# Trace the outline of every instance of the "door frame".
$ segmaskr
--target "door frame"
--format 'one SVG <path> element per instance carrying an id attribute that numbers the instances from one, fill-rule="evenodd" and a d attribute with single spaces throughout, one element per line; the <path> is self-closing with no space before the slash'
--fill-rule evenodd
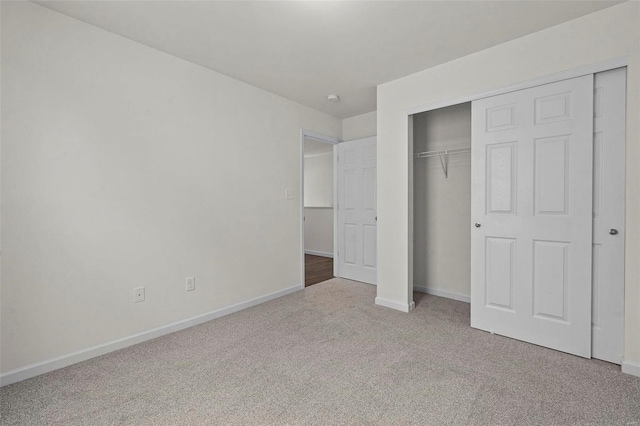
<path id="1" fill-rule="evenodd" d="M 416 106 L 407 111 L 408 118 L 416 114 L 472 101 L 484 98 L 503 94 L 568 79 L 615 69 L 629 66 L 629 59 L 625 56 L 560 72 L 535 78 L 485 91 L 473 93 L 458 97 Z"/>
<path id="2" fill-rule="evenodd" d="M 413 210 L 414 206 L 412 182 L 414 178 L 413 165 L 413 116 L 417 114 L 493 96 L 564 80 L 629 66 L 629 57 L 624 56 L 548 75 L 496 88 L 491 90 L 468 94 L 458 97 L 416 106 L 407 110 L 407 120 L 409 132 L 408 139 L 408 151 L 409 189 L 409 202 L 408 209 L 410 216 L 408 234 L 410 243 L 408 261 L 409 280 L 408 284 L 409 306 L 414 305 L 413 298 L 413 237 L 414 233 L 413 224 Z"/>
<path id="3" fill-rule="evenodd" d="M 335 261 L 337 250 L 337 239 L 338 235 L 337 222 L 337 202 L 338 198 L 337 189 L 337 146 L 342 140 L 304 129 L 300 129 L 300 171 L 299 204 L 300 242 L 300 285 L 301 289 L 305 289 L 305 234 L 304 230 L 305 226 L 304 201 L 304 144 L 305 138 L 313 139 L 317 141 L 333 145 L 333 219 L 333 232 L 334 276 L 339 276 L 338 262 Z"/>

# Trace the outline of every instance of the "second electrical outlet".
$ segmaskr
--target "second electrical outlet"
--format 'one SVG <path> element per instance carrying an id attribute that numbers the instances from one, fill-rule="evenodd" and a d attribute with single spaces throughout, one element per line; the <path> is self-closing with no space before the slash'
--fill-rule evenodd
<path id="1" fill-rule="evenodd" d="M 134 288 L 134 303 L 144 302 L 145 300 L 145 287 L 136 287 L 138 288 Z"/>
<path id="2" fill-rule="evenodd" d="M 194 291 L 195 289 L 195 277 L 187 277 L 186 280 L 186 291 Z"/>

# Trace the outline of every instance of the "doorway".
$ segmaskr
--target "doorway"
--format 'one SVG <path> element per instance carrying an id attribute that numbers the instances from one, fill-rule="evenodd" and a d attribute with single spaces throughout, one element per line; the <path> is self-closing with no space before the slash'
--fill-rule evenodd
<path id="1" fill-rule="evenodd" d="M 334 152 L 335 145 L 338 141 L 324 136 L 303 131 L 301 142 L 301 174 L 302 178 L 301 199 L 302 231 L 302 253 L 303 265 L 302 270 L 304 287 L 306 287 L 326 281 L 334 277 L 335 217 L 334 211 L 336 194 L 335 169 L 336 156 Z"/>

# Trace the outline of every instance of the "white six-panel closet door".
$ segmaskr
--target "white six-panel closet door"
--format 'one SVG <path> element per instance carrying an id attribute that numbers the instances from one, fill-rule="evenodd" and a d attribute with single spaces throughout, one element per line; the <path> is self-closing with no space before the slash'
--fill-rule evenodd
<path id="1" fill-rule="evenodd" d="M 593 76 L 589 75 L 472 102 L 472 187 L 471 326 L 477 328 L 585 357 L 591 357 L 592 170 L 593 146 Z"/>

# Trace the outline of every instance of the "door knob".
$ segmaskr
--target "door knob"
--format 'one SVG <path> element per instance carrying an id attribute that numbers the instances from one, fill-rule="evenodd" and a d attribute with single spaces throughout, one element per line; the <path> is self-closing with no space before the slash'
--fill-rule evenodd
<path id="1" fill-rule="evenodd" d="M 618 230 L 617 229 L 613 229 L 613 228 L 609 230 L 609 234 L 612 235 L 616 235 L 618 234 Z"/>
<path id="2" fill-rule="evenodd" d="M 481 227 L 481 224 L 477 222 L 473 225 L 477 228 Z"/>

